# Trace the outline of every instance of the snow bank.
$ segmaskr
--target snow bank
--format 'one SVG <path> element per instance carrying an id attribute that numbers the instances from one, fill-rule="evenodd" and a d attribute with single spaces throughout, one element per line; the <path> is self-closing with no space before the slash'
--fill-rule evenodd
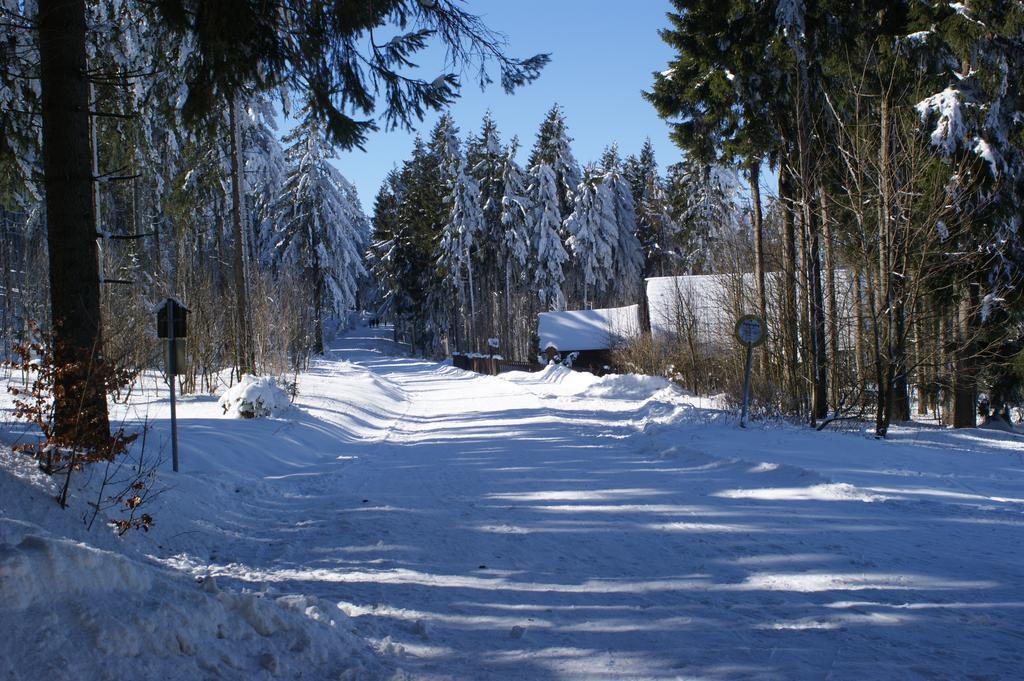
<path id="1" fill-rule="evenodd" d="M 659 377 L 634 374 L 608 374 L 600 378 L 585 390 L 583 395 L 587 397 L 610 399 L 641 400 L 651 399 L 666 389 L 682 392 L 666 379 Z"/>
<path id="2" fill-rule="evenodd" d="M 241 381 L 228 389 L 220 399 L 219 404 L 225 414 L 235 418 L 257 418 L 280 415 L 289 408 L 290 402 L 287 394 L 276 383 L 273 377 L 256 377 L 249 375 L 243 375 Z"/>
<path id="3" fill-rule="evenodd" d="M 682 395 L 683 391 L 665 378 L 634 374 L 609 374 L 599 377 L 586 372 L 575 371 L 559 364 L 552 364 L 537 372 L 508 372 L 500 375 L 500 378 L 529 388 L 535 394 L 552 396 L 577 397 L 587 399 L 607 399 L 641 401 L 669 398 L 676 395 Z"/>
<path id="4" fill-rule="evenodd" d="M 730 499 L 772 500 L 804 500 L 827 501 L 855 501 L 872 502 L 885 501 L 888 497 L 867 492 L 847 483 L 824 483 L 802 487 L 780 487 L 749 489 L 731 489 L 716 493 L 715 496 Z"/>
<path id="5" fill-rule="evenodd" d="M 538 372 L 507 372 L 502 374 L 497 378 L 521 385 L 537 395 L 566 396 L 579 394 L 591 387 L 599 378 L 590 373 L 574 371 L 560 364 L 553 363 Z"/>
<path id="6" fill-rule="evenodd" d="M 366 645 L 338 624 L 348 618 L 333 605 L 322 609 L 316 598 L 297 596 L 275 598 L 265 593 L 220 591 L 212 577 L 198 582 L 141 562 L 68 539 L 53 536 L 35 524 L 0 517 L 0 621 L 4 622 L 5 635 L 0 638 L 0 657 L 17 678 L 78 679 L 157 678 L 169 681 L 204 678 L 375 678 L 378 665 Z"/>

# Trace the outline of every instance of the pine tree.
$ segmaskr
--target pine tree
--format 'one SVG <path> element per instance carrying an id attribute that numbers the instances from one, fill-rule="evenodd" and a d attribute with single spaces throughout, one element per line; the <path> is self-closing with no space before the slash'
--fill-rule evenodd
<path id="1" fill-rule="evenodd" d="M 621 169 L 621 164 L 609 157 L 604 164 L 605 171 L 601 181 L 601 186 L 604 200 L 611 204 L 616 230 L 613 248 L 612 278 L 616 283 L 609 300 L 615 305 L 635 304 L 639 299 L 644 265 L 642 246 L 636 236 L 637 228 L 637 217 L 630 186 Z"/>
<path id="2" fill-rule="evenodd" d="M 533 325 L 536 298 L 531 290 L 532 283 L 529 279 L 529 266 L 532 244 L 531 221 L 536 211 L 529 194 L 528 177 L 515 161 L 517 141 L 513 140 L 509 148 L 503 152 L 501 166 L 502 190 L 500 219 L 502 227 L 501 252 L 499 262 L 503 263 L 504 279 L 505 314 L 508 320 L 507 336 L 503 341 L 503 350 L 508 346 L 517 357 L 529 357 L 532 350 L 529 346 L 530 330 Z"/>
<path id="3" fill-rule="evenodd" d="M 567 126 L 561 107 L 556 104 L 548 112 L 538 132 L 536 141 L 528 161 L 528 165 L 531 171 L 541 164 L 547 165 L 554 172 L 559 201 L 559 213 L 561 221 L 566 219 L 573 210 L 574 193 L 581 180 L 581 170 L 571 150 L 572 139 L 568 136 Z"/>
<path id="4" fill-rule="evenodd" d="M 182 53 L 187 96 L 183 108 L 190 121 L 202 119 L 251 90 L 292 89 L 304 95 L 308 119 L 323 122 L 334 142 L 344 147 L 359 146 L 377 123 L 354 116 L 373 116 L 378 99 L 383 103 L 381 114 L 387 124 L 408 127 L 428 110 L 443 108 L 457 95 L 457 77 L 451 72 L 426 81 L 403 72 L 413 67 L 409 57 L 435 40 L 448 49 L 453 66 L 480 65 L 480 84 L 490 82 L 483 63 L 496 62 L 502 85 L 508 92 L 536 78 L 548 59 L 545 54 L 519 61 L 502 52 L 503 41 L 477 17 L 449 3 L 426 3 L 415 0 L 391 0 L 370 5 L 354 0 L 310 6 L 305 0 L 277 0 L 271 3 L 160 0 L 148 6 L 150 23 L 176 32 L 191 49 Z M 89 114 L 91 107 L 87 43 L 88 13 L 85 0 L 39 0 L 34 18 L 38 29 L 44 186 L 46 194 L 50 268 L 51 315 L 55 323 L 56 361 L 63 366 L 96 366 L 102 362 L 101 314 Z M 73 440 L 80 436 L 90 440 L 109 431 L 105 394 L 90 375 L 69 372 L 62 384 L 55 409 L 58 435 Z M 395 24 L 407 30 L 383 46 L 366 47 L 371 30 Z M 161 57 L 151 51 L 140 56 L 150 69 Z M 241 202 L 235 189 L 235 206 Z"/>
<path id="5" fill-rule="evenodd" d="M 281 218 L 276 247 L 279 261 L 286 266 L 299 267 L 301 278 L 312 293 L 312 351 L 320 355 L 324 349 L 324 315 L 330 313 L 339 316 L 355 305 L 358 278 L 363 274 L 362 253 L 365 243 L 365 221 L 357 204 L 353 205 L 356 192 L 329 162 L 334 153 L 326 139 L 322 126 L 308 120 L 293 129 L 285 138 L 289 171 L 284 193 L 280 198 Z"/>
<path id="6" fill-rule="evenodd" d="M 378 317 L 384 317 L 389 312 L 396 318 L 413 305 L 405 294 L 405 282 L 410 278 L 408 274 L 409 266 L 405 251 L 401 247 L 401 234 L 402 230 L 400 208 L 403 192 L 401 184 L 401 172 L 393 169 L 386 177 L 374 200 L 371 242 L 369 249 L 368 262 L 379 289 L 379 300 L 375 311 Z"/>
<path id="7" fill-rule="evenodd" d="M 242 171 L 246 179 L 248 204 L 249 228 L 251 235 L 250 261 L 263 265 L 269 265 L 276 256 L 276 221 L 280 208 L 280 201 L 289 173 L 289 160 L 276 135 L 276 112 L 267 98 L 261 97 L 251 101 L 243 108 L 239 123 L 243 147 L 248 152 L 243 155 Z"/>
<path id="8" fill-rule="evenodd" d="M 466 153 L 468 170 L 476 181 L 479 189 L 479 201 L 482 212 L 482 226 L 477 247 L 477 253 L 479 298 L 481 302 L 479 311 L 481 332 L 486 331 L 489 337 L 508 338 L 507 328 L 508 316 L 500 313 L 500 299 L 506 281 L 505 272 L 507 265 L 502 246 L 504 233 L 501 217 L 504 183 L 502 178 L 503 156 L 498 128 L 489 112 L 485 116 L 479 134 L 468 141 Z"/>
<path id="9" fill-rule="evenodd" d="M 562 288 L 565 278 L 564 269 L 568 256 L 560 238 L 561 224 L 557 181 L 553 168 L 541 162 L 531 173 L 531 184 L 528 191 L 534 210 L 531 267 L 534 272 L 534 283 L 541 310 L 562 310 L 565 305 L 565 297 Z"/>
<path id="10" fill-rule="evenodd" d="M 480 205 L 480 191 L 476 180 L 467 172 L 464 160 L 459 156 L 447 201 L 450 211 L 441 233 L 438 261 L 449 289 L 456 291 L 463 305 L 468 304 L 468 310 L 462 311 L 466 321 L 466 340 L 472 345 L 478 344 L 480 336 L 478 325 L 476 280 L 474 276 L 474 262 L 479 240 L 484 230 L 484 217 Z"/>
<path id="11" fill-rule="evenodd" d="M 574 195 L 574 210 L 565 221 L 565 230 L 570 235 L 567 242 L 579 269 L 583 309 L 589 309 L 604 302 L 606 293 L 614 271 L 614 252 L 618 236 L 614 203 L 608 190 L 601 181 L 598 167 L 591 166 L 585 169 L 583 178 Z"/>
<path id="12" fill-rule="evenodd" d="M 811 295 L 815 299 L 814 350 L 814 416 L 823 417 L 827 408 L 825 384 L 824 321 L 822 312 L 819 262 L 815 162 L 823 153 L 813 146 L 813 124 L 821 111 L 820 66 L 816 59 L 829 51 L 825 3 L 805 4 L 803 0 L 778 0 L 758 4 L 743 0 L 716 2 L 705 0 L 674 0 L 675 12 L 669 14 L 671 27 L 661 32 L 662 39 L 677 51 L 667 70 L 654 76 L 652 91 L 643 93 L 663 117 L 672 120 L 672 138 L 694 161 L 708 165 L 719 163 L 743 166 L 747 171 L 753 206 L 756 275 L 760 308 L 765 307 L 763 226 L 759 186 L 761 165 L 765 160 L 780 165 L 780 177 L 797 180 L 779 184 L 799 191 L 799 196 L 784 196 L 785 200 L 799 199 L 802 221 L 811 244 Z M 795 239 L 787 229 L 784 261 L 786 300 L 793 307 L 797 296 Z M 795 341 L 797 336 L 795 315 L 786 315 L 787 335 Z M 802 385 L 793 377 L 790 387 L 796 392 Z M 795 373 L 795 344 L 790 367 Z"/>
<path id="13" fill-rule="evenodd" d="M 665 276 L 680 271 L 681 254 L 678 245 L 680 226 L 671 214 L 669 200 L 661 179 L 656 175 L 649 175 L 643 199 L 637 210 L 638 236 L 644 256 L 644 277 Z"/>
<path id="14" fill-rule="evenodd" d="M 679 226 L 679 234 L 677 238 L 685 267 L 691 273 L 704 273 L 712 266 L 711 257 L 715 250 L 716 243 L 724 240 L 730 232 L 738 228 L 737 206 L 734 201 L 736 190 L 734 175 L 727 169 L 700 163 L 687 158 L 670 168 L 670 200 L 672 207 L 672 216 Z"/>
<path id="15" fill-rule="evenodd" d="M 417 137 L 411 158 L 404 164 L 399 176 L 397 200 L 397 232 L 393 238 L 394 257 L 401 266 L 393 296 L 399 304 L 394 310 L 399 326 L 398 332 L 406 337 L 416 351 L 426 350 L 433 352 L 439 347 L 442 320 L 437 312 L 443 308 L 437 296 L 442 289 L 443 274 L 437 266 L 437 249 L 443 227 L 448 218 L 450 206 L 446 201 L 448 182 L 442 159 Z M 436 129 L 433 138 L 435 145 L 438 138 Z"/>
<path id="16" fill-rule="evenodd" d="M 624 163 L 623 174 L 630 187 L 636 212 L 636 235 L 643 252 L 643 277 L 662 276 L 675 272 L 680 258 L 675 243 L 680 228 L 670 215 L 670 209 L 663 179 L 659 176 L 653 146 L 648 138 L 642 147 L 639 156 L 629 156 Z"/>
<path id="17" fill-rule="evenodd" d="M 651 177 L 658 177 L 658 168 L 652 143 L 648 137 L 642 146 L 638 156 L 631 155 L 624 161 L 623 174 L 629 183 L 635 205 L 640 206 L 646 198 Z"/>

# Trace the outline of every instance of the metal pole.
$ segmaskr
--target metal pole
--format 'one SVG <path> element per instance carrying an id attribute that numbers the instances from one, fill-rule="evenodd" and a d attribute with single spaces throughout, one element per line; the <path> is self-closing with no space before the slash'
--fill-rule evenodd
<path id="1" fill-rule="evenodd" d="M 742 412 L 741 416 L 740 427 L 745 428 L 745 424 L 748 412 L 749 394 L 753 344 L 746 342 L 746 356 L 744 378 Z"/>
<path id="2" fill-rule="evenodd" d="M 174 330 L 174 315 L 175 305 L 172 301 L 168 301 L 168 367 L 170 394 L 172 451 L 172 466 L 173 472 L 179 472 L 179 463 L 177 437 L 175 384 L 176 370 L 176 340 Z"/>

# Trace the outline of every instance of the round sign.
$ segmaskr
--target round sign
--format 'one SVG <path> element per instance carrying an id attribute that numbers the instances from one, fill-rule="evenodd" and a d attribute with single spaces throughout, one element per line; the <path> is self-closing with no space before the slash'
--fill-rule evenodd
<path id="1" fill-rule="evenodd" d="M 751 346 L 751 347 L 760 345 L 765 340 L 765 326 L 763 321 L 758 317 L 754 315 L 745 315 L 737 321 L 735 329 L 735 336 L 742 344 Z"/>

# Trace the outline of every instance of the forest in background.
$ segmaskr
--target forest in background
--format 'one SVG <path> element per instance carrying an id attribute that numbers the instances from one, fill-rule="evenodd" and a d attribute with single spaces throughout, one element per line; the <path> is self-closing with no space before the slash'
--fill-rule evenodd
<path id="1" fill-rule="evenodd" d="M 194 126 L 185 123 L 182 111 L 187 48 L 144 20 L 145 16 L 123 2 L 91 4 L 89 39 L 91 78 L 90 138 L 105 358 L 119 366 L 136 370 L 163 365 L 162 346 L 156 339 L 153 307 L 167 296 L 177 296 L 191 310 L 186 349 L 189 369 L 180 381 L 183 392 L 215 390 L 219 371 L 280 374 L 305 366 L 310 355 L 323 351 L 323 327 L 356 307 L 370 229 L 354 188 L 329 161 L 336 154 L 323 123 L 288 109 L 291 103 L 270 93 L 251 91 L 222 102 Z M 16 41 L 5 65 L 3 188 L 2 309 L 0 320 L 5 356 L 11 356 L 12 345 L 28 341 L 31 325 L 50 328 L 46 217 L 40 168 L 40 129 L 31 107 L 40 105 L 38 81 L 27 77 L 39 62 L 30 23 L 9 32 Z M 144 73 L 145 45 L 161 56 L 158 70 Z M 277 127 L 283 119 L 296 124 L 284 135 Z"/>
<path id="2" fill-rule="evenodd" d="M 28 339 L 33 322 L 97 361 L 137 370 L 159 364 L 160 348 L 150 333 L 152 304 L 174 292 L 193 310 L 183 390 L 212 390 L 217 372 L 284 374 L 323 349 L 324 328 L 357 306 L 386 312 L 419 353 L 484 350 L 493 337 L 512 358 L 533 359 L 537 312 L 637 303 L 645 276 L 691 273 L 754 273 L 754 292 L 739 291 L 735 307 L 764 315 L 772 333 L 759 361 L 757 393 L 763 410 L 818 422 L 873 414 L 879 436 L 917 407 L 960 425 L 974 424 L 979 390 L 1000 414 L 1019 401 L 1024 107 L 1019 73 L 1024 72 L 1024 13 L 1019 2 L 676 2 L 661 36 L 677 53 L 644 95 L 670 124 L 686 161 L 660 172 L 649 148 L 622 160 L 612 142 L 602 158 L 580 166 L 558 106 L 544 119 L 525 166 L 517 163 L 519 140 L 502 141 L 496 120 L 461 138 L 455 121 L 445 117 L 383 186 L 373 204 L 373 234 L 351 187 L 328 162 L 335 149 L 360 145 L 381 123 L 406 128 L 457 97 L 459 77 L 407 78 L 412 56 L 436 39 L 459 65 L 497 64 L 506 91 L 538 77 L 547 55 L 517 61 L 504 55 L 499 37 L 453 3 L 389 2 L 367 13 L 356 1 L 317 6 L 281 1 L 270 14 L 246 3 L 3 0 L 4 59 L 0 67 L 0 197 L 4 298 L 0 312 L 5 350 Z M 688 310 L 679 309 L 679 333 L 667 342 L 642 339 L 619 351 L 628 367 L 671 376 L 694 391 L 730 390 L 731 360 L 686 338 Z M 854 286 L 851 348 L 841 344 L 836 279 L 847 274 Z M 81 47 L 81 69 L 46 69 L 54 35 Z M 760 196 L 766 170 L 779 180 L 773 196 Z M 40 20 L 80 12 L 84 25 Z M 297 123 L 282 138 L 273 127 L 282 117 Z M 44 154 L 47 129 L 56 140 L 57 159 Z M 369 31 L 386 26 L 390 40 L 375 42 Z M 65 383 L 68 395 L 91 378 Z"/>
<path id="3" fill-rule="evenodd" d="M 979 390 L 985 391 L 989 408 L 1004 416 L 1020 400 L 1021 298 L 1019 291 L 1024 255 L 1024 89 L 1024 7 L 1018 2 L 845 2 L 789 0 L 767 3 L 674 0 L 669 26 L 660 33 L 677 54 L 645 95 L 673 126 L 673 138 L 692 158 L 744 168 L 754 189 L 756 310 L 768 316 L 765 241 L 756 188 L 764 164 L 777 168 L 782 244 L 782 294 L 777 300 L 775 342 L 764 355 L 778 406 L 816 422 L 873 412 L 876 436 L 885 436 L 890 423 L 907 420 L 915 397 L 920 413 L 942 413 L 953 426 L 975 425 Z M 838 343 L 836 273 L 842 267 L 854 274 L 854 349 L 843 352 Z"/>
<path id="4" fill-rule="evenodd" d="M 622 158 L 612 142 L 599 160 L 580 166 L 572 150 L 569 126 L 560 107 L 554 105 L 542 121 L 525 168 L 516 160 L 521 147 L 517 138 L 503 144 L 497 122 L 488 113 L 477 132 L 461 138 L 453 118 L 444 115 L 426 140 L 417 140 L 411 157 L 388 177 L 375 199 L 373 210 L 374 235 L 369 262 L 382 309 L 397 322 L 399 335 L 425 354 L 442 357 L 454 352 L 486 352 L 489 340 L 498 339 L 500 352 L 519 361 L 537 361 L 537 313 L 553 310 L 601 308 L 636 304 L 641 299 L 644 278 L 727 269 L 717 256 L 723 243 L 749 234 L 749 216 L 739 177 L 729 168 L 683 161 L 660 173 L 649 139 L 637 155 Z"/>
<path id="5" fill-rule="evenodd" d="M 820 426 L 840 419 L 874 417 L 876 434 L 884 437 L 890 423 L 909 420 L 912 407 L 958 426 L 975 425 L 979 392 L 986 398 L 981 414 L 1005 418 L 1021 398 L 1021 287 L 1024 155 L 1024 9 L 1016 2 L 713 2 L 678 0 L 660 37 L 678 53 L 644 95 L 669 122 L 686 159 L 661 177 L 650 150 L 621 161 L 613 144 L 601 160 L 580 167 L 572 153 L 566 123 L 556 106 L 541 125 L 525 168 L 516 163 L 517 140 L 502 146 L 495 121 L 486 118 L 479 132 L 460 141 L 454 122 L 445 118 L 382 188 L 375 201 L 371 267 L 403 337 L 423 352 L 484 351 L 490 338 L 499 338 L 502 352 L 529 361 L 537 351 L 534 320 L 540 311 L 616 306 L 641 302 L 643 277 L 668 274 L 753 274 L 753 286 L 741 286 L 718 305 L 767 319 L 770 339 L 759 359 L 755 392 L 763 412 L 798 416 Z M 694 391 L 736 393 L 737 353 L 696 341 L 697 311 L 681 303 L 671 338 L 640 338 L 619 349 L 620 367 L 670 376 Z M 777 177 L 777 191 L 762 199 L 762 172 Z M 837 279 L 853 288 L 844 296 Z"/>

